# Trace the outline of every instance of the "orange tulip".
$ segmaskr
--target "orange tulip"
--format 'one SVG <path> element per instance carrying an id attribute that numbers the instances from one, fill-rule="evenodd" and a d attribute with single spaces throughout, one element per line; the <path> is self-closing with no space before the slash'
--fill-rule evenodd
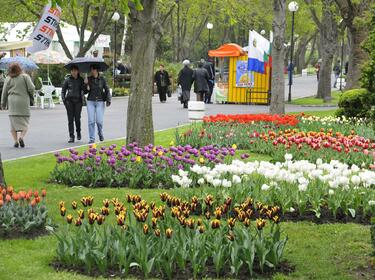
<path id="1" fill-rule="evenodd" d="M 39 195 L 38 191 L 36 189 L 34 192 L 34 197 L 38 197 Z"/>
<path id="2" fill-rule="evenodd" d="M 36 206 L 37 203 L 36 203 L 35 199 L 33 199 L 30 204 L 32 207 Z"/>
<path id="3" fill-rule="evenodd" d="M 6 201 L 9 202 L 11 201 L 11 197 L 8 193 L 5 198 Z"/>
<path id="4" fill-rule="evenodd" d="M 41 193 L 42 197 L 46 197 L 47 192 L 46 189 L 43 189 Z"/>
<path id="5" fill-rule="evenodd" d="M 0 207 L 2 207 L 4 203 L 3 200 L 0 200 Z"/>
<path id="6" fill-rule="evenodd" d="M 19 199 L 19 195 L 17 193 L 13 193 L 12 198 L 14 201 L 18 201 Z"/>

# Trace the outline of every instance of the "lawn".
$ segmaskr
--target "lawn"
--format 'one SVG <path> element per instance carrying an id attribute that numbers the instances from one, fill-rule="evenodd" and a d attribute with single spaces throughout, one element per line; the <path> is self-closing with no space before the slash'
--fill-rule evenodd
<path id="1" fill-rule="evenodd" d="M 325 103 L 323 99 L 317 98 L 315 96 L 307 97 L 300 98 L 292 100 L 291 104 L 298 105 L 314 106 L 325 105 L 337 105 L 340 97 L 341 96 L 341 92 L 339 91 L 334 91 L 336 92 L 332 92 L 332 99 L 330 102 L 326 103 Z"/>
<path id="2" fill-rule="evenodd" d="M 374 279 L 374 269 L 370 271 L 366 269 L 374 260 L 371 255 L 372 249 L 370 241 L 369 227 L 356 224 L 326 224 L 320 225 L 308 222 L 282 222 L 282 228 L 289 238 L 284 256 L 288 263 L 295 266 L 295 271 L 289 275 L 275 274 L 272 279 Z M 47 204 L 49 211 L 49 216 L 55 224 L 62 225 L 62 220 L 59 214 L 58 203 L 61 199 L 67 201 L 78 200 L 84 195 L 92 194 L 97 202 L 105 198 L 117 197 L 124 199 L 127 193 L 139 194 L 148 201 L 159 202 L 159 193 L 165 191 L 156 189 L 146 190 L 122 189 L 113 188 L 89 189 L 78 187 L 71 188 L 48 183 L 49 175 L 55 164 L 55 159 L 53 155 L 44 155 L 30 158 L 4 162 L 7 181 L 17 189 L 22 188 L 47 188 Z M 57 279 L 91 279 L 84 276 L 68 272 L 57 272 L 49 265 L 53 261 L 57 242 L 55 236 L 42 236 L 34 240 L 0 240 L 0 279 L 46 279 L 50 280 Z M 175 129 L 155 133 L 155 144 L 168 146 L 174 138 Z M 251 159 L 258 160 L 269 160 L 267 156 L 251 154 Z M 317 112 L 320 116 L 324 114 L 332 114 L 333 110 L 324 112 Z M 122 143 L 118 140 L 117 145 Z"/>

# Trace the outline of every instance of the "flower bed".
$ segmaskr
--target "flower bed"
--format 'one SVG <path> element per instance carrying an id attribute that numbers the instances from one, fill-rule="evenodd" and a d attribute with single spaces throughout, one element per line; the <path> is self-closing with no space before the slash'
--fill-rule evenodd
<path id="1" fill-rule="evenodd" d="M 47 221 L 47 210 L 45 204 L 46 191 L 42 189 L 41 196 L 37 190 L 33 191 L 32 190 L 15 192 L 13 187 L 0 187 L 0 236 L 5 238 L 26 237 L 30 237 L 38 235 L 45 232 L 45 228 Z"/>
<path id="2" fill-rule="evenodd" d="M 177 143 L 181 145 L 188 143 L 194 147 L 198 147 L 213 143 L 220 147 L 230 147 L 235 144 L 239 149 L 249 150 L 253 152 L 270 155 L 276 161 L 282 161 L 285 153 L 292 153 L 296 159 L 306 159 L 311 161 L 315 161 L 320 158 L 328 162 L 331 160 L 338 160 L 350 164 L 364 165 L 370 168 L 374 162 L 375 156 L 375 143 L 374 138 L 367 138 L 360 135 L 365 134 L 374 137 L 373 131 L 364 124 L 352 124 L 348 122 L 338 123 L 325 121 L 321 122 L 311 118 L 301 117 L 301 121 L 296 126 L 279 125 L 272 122 L 260 122 L 248 123 L 219 121 L 206 123 L 202 126 L 196 126 L 181 134 L 177 130 L 176 137 Z"/>
<path id="3" fill-rule="evenodd" d="M 152 145 L 141 148 L 134 143 L 119 148 L 115 145 L 98 149 L 93 145 L 86 151 L 80 154 L 74 149 L 69 149 L 69 157 L 56 153 L 57 164 L 51 176 L 54 181 L 71 186 L 80 185 L 90 187 L 120 187 L 143 188 L 171 188 L 171 175 L 181 169 L 186 169 L 190 166 L 197 164 L 203 164 L 209 166 L 219 163 L 227 162 L 231 160 L 235 154 L 235 149 L 231 148 L 218 148 L 210 145 L 197 149 L 193 148 L 189 145 L 183 146 L 165 148 L 161 146 L 156 147 Z"/>
<path id="4" fill-rule="evenodd" d="M 138 195 L 127 195 L 128 205 L 115 198 L 111 200 L 105 199 L 102 205 L 95 209 L 92 196 L 81 198 L 82 209 L 78 209 L 78 203 L 74 201 L 70 207 L 62 201 L 59 206 L 61 214 L 69 224 L 60 232 L 56 233 L 58 240 L 56 266 L 85 272 L 89 274 L 116 275 L 123 277 L 130 275 L 140 275 L 146 279 L 151 276 L 172 279 L 178 275 L 179 279 L 229 276 L 249 279 L 254 274 L 277 270 L 280 266 L 282 256 L 287 239 L 281 237 L 280 226 L 279 207 L 255 203 L 250 197 L 238 205 L 228 197 L 219 206 L 209 194 L 204 201 L 204 216 L 192 216 L 200 204 L 194 196 L 187 201 L 163 193 L 160 199 L 169 206 L 156 206 L 154 202 L 148 203 Z"/>
<path id="5" fill-rule="evenodd" d="M 281 125 L 294 126 L 298 124 L 299 120 L 296 115 L 282 115 L 260 114 L 247 114 L 227 115 L 220 114 L 213 116 L 207 116 L 202 120 L 206 123 L 253 123 L 257 122 L 266 123 L 273 123 L 277 125 Z"/>
<path id="6" fill-rule="evenodd" d="M 180 171 L 178 176 L 173 174 L 172 178 L 176 186 L 186 186 L 180 183 L 189 180 L 191 185 L 210 186 L 215 188 L 211 192 L 223 193 L 237 200 L 244 196 L 250 195 L 256 199 L 266 203 L 280 205 L 283 214 L 291 213 L 301 217 L 313 213 L 319 220 L 324 213 L 323 219 L 336 220 L 345 220 L 349 217 L 355 221 L 368 223 L 370 216 L 375 214 L 375 172 L 360 168 L 355 165 L 350 166 L 336 161 L 324 164 L 321 159 L 314 164 L 305 160 L 299 161 L 292 161 L 292 156 L 287 154 L 285 163 L 278 162 L 274 164 L 267 162 L 246 162 L 235 160 L 230 165 L 222 164 L 217 165 L 213 168 L 195 165 L 188 171 Z"/>

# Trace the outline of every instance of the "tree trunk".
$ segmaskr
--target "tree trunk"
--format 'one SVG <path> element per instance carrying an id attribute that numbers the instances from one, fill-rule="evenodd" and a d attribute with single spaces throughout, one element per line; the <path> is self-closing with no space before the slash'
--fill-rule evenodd
<path id="1" fill-rule="evenodd" d="M 285 98 L 285 90 L 284 67 L 285 48 L 284 44 L 285 40 L 286 16 L 286 0 L 273 0 L 273 9 L 274 17 L 272 27 L 274 36 L 272 44 L 272 76 L 271 95 L 270 114 L 285 114 L 285 106 L 284 102 Z"/>
<path id="2" fill-rule="evenodd" d="M 359 0 L 355 1 L 351 0 L 335 0 L 348 31 L 349 49 L 349 66 L 347 76 L 346 85 L 345 89 L 351 89 L 361 87 L 359 82 L 361 74 L 361 67 L 366 61 L 368 57 L 366 53 L 361 46 L 362 42 L 366 39 L 368 31 L 368 26 L 363 22 L 363 18 L 371 5 L 375 3 L 375 0 Z"/>
<path id="3" fill-rule="evenodd" d="M 367 32 L 366 26 L 360 27 L 353 26 L 353 27 L 347 29 L 348 31 L 349 47 L 350 45 L 349 52 L 349 60 L 348 71 L 345 89 L 347 90 L 349 89 L 360 88 L 361 68 L 368 58 L 368 56 L 361 46 L 364 41 L 367 37 L 368 30 Z"/>
<path id="4" fill-rule="evenodd" d="M 0 186 L 4 186 L 6 185 L 5 180 L 4 174 L 2 161 L 1 156 L 1 152 L 0 155 Z"/>
<path id="5" fill-rule="evenodd" d="M 132 36 L 133 48 L 131 56 L 132 66 L 131 95 L 129 99 L 127 115 L 127 143 L 136 142 L 142 146 L 154 143 L 154 136 L 152 110 L 153 67 L 155 59 L 156 46 L 161 36 L 162 31 L 161 26 L 156 19 L 157 10 L 156 5 L 157 0 L 142 0 L 143 11 L 138 11 L 132 8 L 131 11 Z"/>
<path id="6" fill-rule="evenodd" d="M 337 23 L 332 8 L 334 1 L 332 0 L 322 0 L 322 19 L 319 25 L 320 35 L 320 43 L 322 50 L 322 61 L 320 71 L 317 96 L 319 98 L 323 98 L 325 102 L 331 101 L 331 85 L 332 63 L 334 56 L 338 46 L 338 36 Z"/>
<path id="7" fill-rule="evenodd" d="M 309 55 L 306 61 L 305 60 L 304 68 L 308 67 L 308 65 L 312 64 L 312 59 L 316 50 L 317 32 L 314 36 L 313 40 L 311 44 L 311 47 Z"/>
<path id="8" fill-rule="evenodd" d="M 295 65 L 297 70 L 297 74 L 299 74 L 301 73 L 303 68 L 304 68 L 306 52 L 307 52 L 307 47 L 311 39 L 312 38 L 308 38 L 307 35 L 304 35 L 299 41 L 299 42 L 295 55 L 295 60 L 294 65 Z"/>

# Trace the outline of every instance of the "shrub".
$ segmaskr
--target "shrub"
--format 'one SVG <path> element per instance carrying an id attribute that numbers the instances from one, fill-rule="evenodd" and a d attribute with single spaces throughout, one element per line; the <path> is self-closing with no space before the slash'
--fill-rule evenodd
<path id="1" fill-rule="evenodd" d="M 6 236 L 10 234 L 13 236 L 29 234 L 43 230 L 44 230 L 46 224 L 47 214 L 45 203 L 45 198 L 46 194 L 45 190 L 42 191 L 40 197 L 38 191 L 29 190 L 28 192 L 25 191 L 15 192 L 12 187 L 0 187 L 0 236 Z"/>
<path id="2" fill-rule="evenodd" d="M 366 89 L 355 89 L 344 92 L 341 96 L 338 104 L 340 108 L 336 113 L 338 116 L 353 117 L 371 118 L 372 113 L 370 108 L 375 105 L 375 94 L 370 92 Z"/>
<path id="3" fill-rule="evenodd" d="M 115 88 L 112 93 L 112 96 L 116 97 L 129 96 L 130 96 L 130 89 L 128 88 Z"/>

